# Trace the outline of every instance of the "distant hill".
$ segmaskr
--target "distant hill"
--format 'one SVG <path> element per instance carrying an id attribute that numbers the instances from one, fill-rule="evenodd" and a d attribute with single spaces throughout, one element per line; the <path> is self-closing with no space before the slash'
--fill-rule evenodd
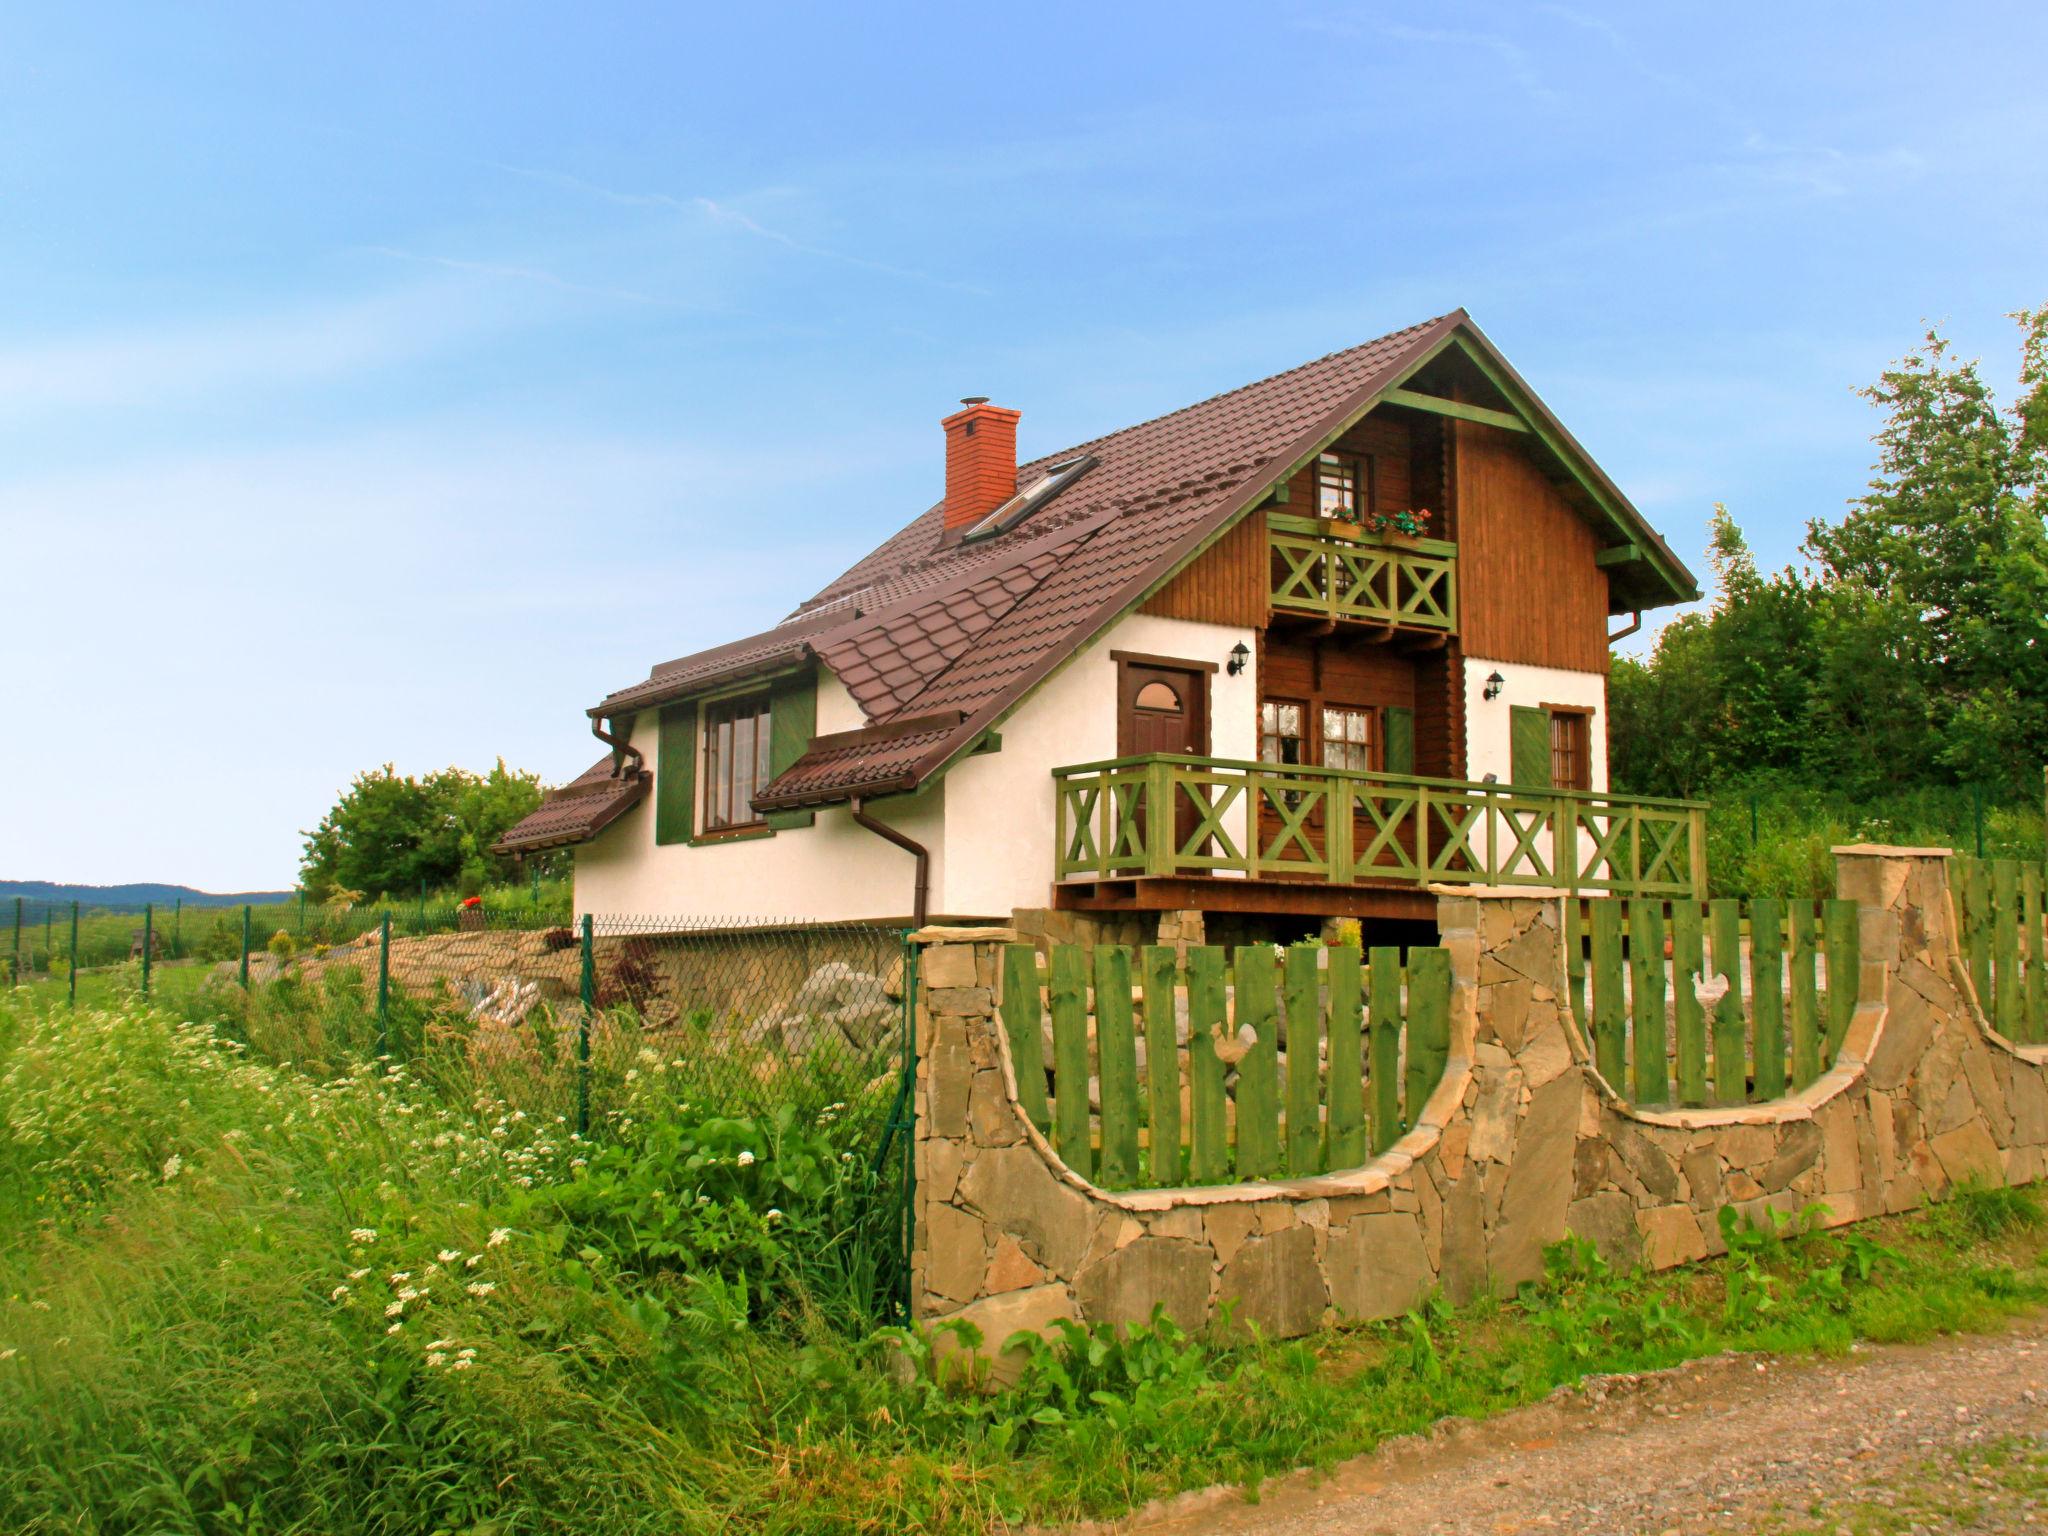
<path id="1" fill-rule="evenodd" d="M 0 880 L 0 903 L 10 904 L 16 895 L 39 905 L 77 902 L 84 908 L 140 909 L 149 903 L 168 907 L 179 903 L 188 908 L 224 907 L 283 903 L 296 898 L 294 891 L 211 893 L 180 885 L 146 882 L 104 886 L 37 881 Z"/>

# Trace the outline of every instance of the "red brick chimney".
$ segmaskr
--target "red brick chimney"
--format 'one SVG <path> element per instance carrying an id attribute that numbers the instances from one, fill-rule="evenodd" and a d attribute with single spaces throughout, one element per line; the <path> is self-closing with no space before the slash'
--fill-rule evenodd
<path id="1" fill-rule="evenodd" d="M 941 420 L 946 436 L 946 479 L 943 519 L 945 531 L 952 534 L 975 524 L 1015 495 L 1017 487 L 1016 424 L 1022 412 L 991 406 L 985 397 L 968 397 L 962 400 L 963 409 Z"/>

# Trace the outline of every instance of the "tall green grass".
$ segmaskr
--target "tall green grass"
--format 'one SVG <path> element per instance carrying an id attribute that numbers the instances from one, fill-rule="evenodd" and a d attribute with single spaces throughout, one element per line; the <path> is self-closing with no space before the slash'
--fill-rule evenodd
<path id="1" fill-rule="evenodd" d="M 976 1531 L 1004 1522 L 1108 1514 L 1193 1484 L 1245 1480 L 1354 1453 L 1448 1413 L 1494 1413 L 1589 1371 L 1643 1368 L 1729 1347 L 1841 1348 L 1857 1336 L 1904 1337 L 1984 1325 L 2048 1298 L 2038 1205 L 2028 1193 L 1973 1193 L 1919 1220 L 1846 1233 L 1734 1232 L 1728 1261 L 1652 1278 L 1612 1273 L 1579 1244 L 1557 1249 L 1550 1279 L 1513 1302 L 1423 1306 L 1406 1319 L 1272 1346 L 1182 1338 L 1168 1325 L 1036 1350 L 1018 1387 L 991 1395 L 968 1389 L 929 1336 L 882 1332 L 832 1291 L 847 1272 L 846 1203 L 862 1198 L 825 1118 L 705 1115 L 666 1080 L 602 1148 L 510 1108 L 486 1083 L 371 1069 L 307 1072 L 217 1028 L 133 1003 L 69 1013 L 0 999 L 0 1530 L 35 1533 L 526 1533 Z"/>

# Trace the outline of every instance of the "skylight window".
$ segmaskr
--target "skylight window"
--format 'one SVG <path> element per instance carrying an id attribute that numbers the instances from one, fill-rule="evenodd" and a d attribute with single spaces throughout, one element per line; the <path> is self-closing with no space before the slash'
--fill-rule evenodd
<path id="1" fill-rule="evenodd" d="M 1097 462 L 1093 455 L 1084 455 L 1048 468 L 1032 483 L 968 530 L 964 538 L 969 540 L 987 537 L 1010 531 L 1050 501 L 1061 491 Z"/>

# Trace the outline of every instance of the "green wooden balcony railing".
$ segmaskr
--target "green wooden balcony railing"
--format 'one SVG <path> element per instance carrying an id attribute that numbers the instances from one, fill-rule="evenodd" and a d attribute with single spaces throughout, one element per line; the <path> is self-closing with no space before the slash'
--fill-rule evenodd
<path id="1" fill-rule="evenodd" d="M 1152 877 L 1224 876 L 1301 879 L 1331 884 L 1422 885 L 1448 883 L 1545 887 L 1636 896 L 1706 897 L 1704 803 L 1163 754 L 1126 758 L 1056 769 L 1056 880 L 1061 882 Z"/>
<path id="2" fill-rule="evenodd" d="M 1270 600 L 1276 609 L 1331 619 L 1444 632 L 1457 630 L 1456 545 L 1444 541 L 1418 538 L 1391 543 L 1371 534 L 1357 540 L 1332 536 L 1320 519 L 1269 513 Z"/>

